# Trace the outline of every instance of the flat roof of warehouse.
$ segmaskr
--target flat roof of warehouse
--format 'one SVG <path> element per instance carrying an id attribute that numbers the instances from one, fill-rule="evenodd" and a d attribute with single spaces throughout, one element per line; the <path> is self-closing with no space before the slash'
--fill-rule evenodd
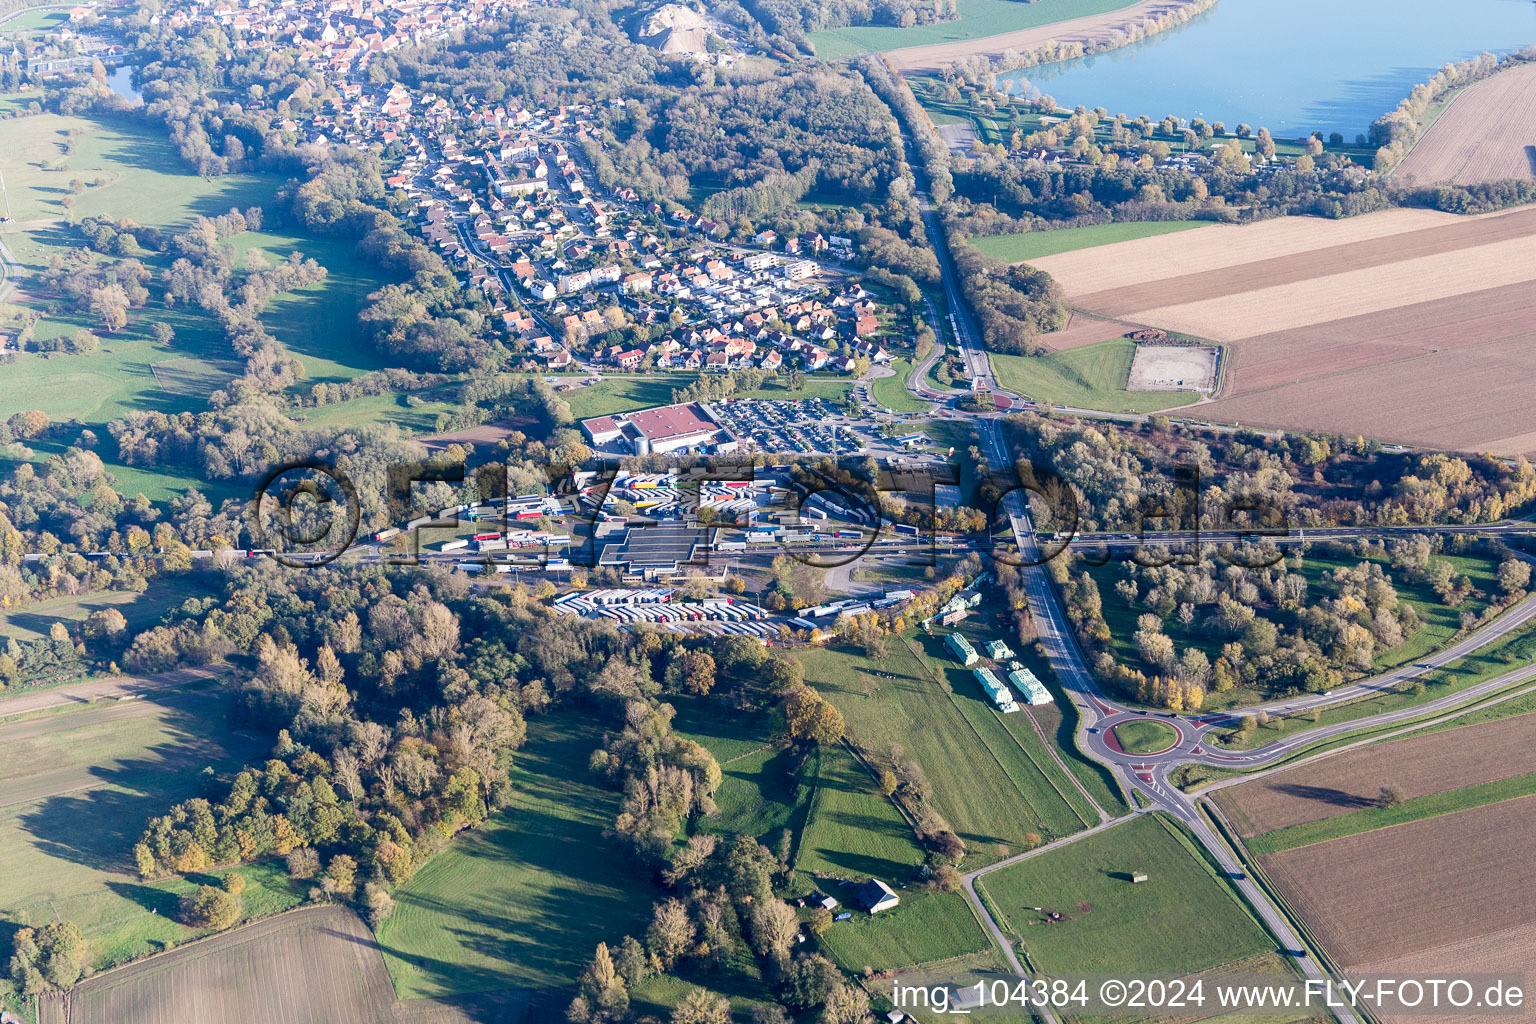
<path id="1" fill-rule="evenodd" d="M 664 442 L 675 438 L 710 433 L 720 430 L 720 426 L 699 403 L 691 402 L 588 419 L 581 424 L 593 435 L 608 432 L 628 425 L 653 442 Z"/>
<path id="2" fill-rule="evenodd" d="M 604 544 L 599 560 L 599 564 L 610 565 L 627 564 L 632 568 L 663 568 L 691 562 L 699 546 L 705 543 L 709 532 L 707 528 L 688 527 L 674 522 L 664 522 L 654 526 L 632 527 L 626 530 L 622 541 Z"/>
<path id="3" fill-rule="evenodd" d="M 698 403 L 685 403 L 626 413 L 626 418 L 648 438 L 654 442 L 718 430 L 719 426 Z"/>

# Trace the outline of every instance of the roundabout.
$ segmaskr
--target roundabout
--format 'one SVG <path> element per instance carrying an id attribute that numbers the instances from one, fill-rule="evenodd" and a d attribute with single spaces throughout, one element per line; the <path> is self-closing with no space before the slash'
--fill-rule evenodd
<path id="1" fill-rule="evenodd" d="M 1145 718 L 1132 718 L 1118 722 L 1111 727 L 1108 734 L 1109 741 L 1123 753 L 1144 756 L 1153 756 L 1173 750 L 1182 744 L 1184 737 L 1176 725 L 1161 720 Z"/>

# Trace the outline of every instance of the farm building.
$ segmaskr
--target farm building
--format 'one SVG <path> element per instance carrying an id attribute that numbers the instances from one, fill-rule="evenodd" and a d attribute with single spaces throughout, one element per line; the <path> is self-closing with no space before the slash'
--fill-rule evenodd
<path id="1" fill-rule="evenodd" d="M 855 898 L 866 907 L 870 914 L 893 908 L 899 904 L 899 896 L 883 881 L 873 878 L 861 885 L 855 894 Z"/>
<path id="2" fill-rule="evenodd" d="M 1033 706 L 1051 703 L 1053 698 L 1032 671 L 1014 662 L 1008 675 L 1008 681 L 1022 694 L 1025 701 Z"/>
<path id="3" fill-rule="evenodd" d="M 989 697 L 1002 713 L 1012 713 L 1019 710 L 1011 692 L 1001 683 L 997 679 L 989 669 L 985 667 L 973 669 L 973 673 Z"/>
<path id="4" fill-rule="evenodd" d="M 978 654 L 966 638 L 958 633 L 951 633 L 946 640 L 946 645 L 960 662 L 967 667 L 972 666 L 978 659 Z"/>
<path id="5" fill-rule="evenodd" d="M 1014 658 L 1014 653 L 1005 641 L 998 639 L 989 642 L 986 646 L 987 656 L 996 661 L 1005 661 Z"/>

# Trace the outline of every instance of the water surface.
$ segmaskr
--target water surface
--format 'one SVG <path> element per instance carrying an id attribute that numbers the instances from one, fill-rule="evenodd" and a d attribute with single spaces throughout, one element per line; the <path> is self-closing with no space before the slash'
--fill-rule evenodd
<path id="1" fill-rule="evenodd" d="M 1104 106 L 1112 114 L 1184 117 L 1265 126 L 1279 138 L 1299 137 L 1314 130 L 1339 131 L 1351 140 L 1443 65 L 1485 52 L 1503 54 L 1536 42 L 1536 4 L 1528 0 L 1222 0 L 1213 8 L 1180 27 L 1117 50 L 1085 58 L 1019 71 L 1004 77 L 1014 90 L 1049 92 L 1061 106 Z"/>

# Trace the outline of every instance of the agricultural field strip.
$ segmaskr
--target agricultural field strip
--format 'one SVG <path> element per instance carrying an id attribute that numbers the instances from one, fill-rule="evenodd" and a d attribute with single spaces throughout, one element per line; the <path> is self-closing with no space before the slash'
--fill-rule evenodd
<path id="1" fill-rule="evenodd" d="M 1365 976 L 1432 977 L 1451 969 L 1472 969 L 1481 973 L 1500 974 L 1526 973 L 1528 978 L 1533 951 L 1536 951 L 1536 923 L 1525 923 L 1507 929 L 1499 930 L 1387 959 L 1353 966 L 1351 973 Z M 1417 1015 L 1384 1018 L 1386 1024 L 1465 1024 L 1476 1019 L 1461 1015 Z"/>
<path id="2" fill-rule="evenodd" d="M 354 914 L 337 906 L 304 908 L 181 947 L 171 953 L 99 974 L 80 985 L 69 997 L 63 1018 L 74 1024 L 170 1024 L 163 1010 L 169 1006 L 193 1019 L 261 1019 L 278 1024 L 385 1024 L 393 1018 L 394 994 L 373 936 Z"/>
<path id="3" fill-rule="evenodd" d="M 154 676 L 117 676 L 74 683 L 42 690 L 31 691 L 0 699 L 0 719 L 15 717 L 41 711 L 104 699 L 124 699 L 150 690 L 164 688 L 217 677 L 217 673 L 206 669 L 191 668 L 178 670 Z"/>
<path id="4" fill-rule="evenodd" d="M 1070 316 L 1067 325 L 1062 330 L 1038 336 L 1036 340 L 1049 351 L 1058 352 L 1087 346 L 1121 336 L 1136 329 L 1132 324 L 1102 319 L 1074 311 Z"/>
<path id="5" fill-rule="evenodd" d="M 1536 453 L 1536 431 L 1523 430 L 1530 400 L 1528 381 L 1536 374 L 1536 350 L 1523 339 L 1508 340 L 1450 349 L 1390 363 L 1355 367 L 1301 384 L 1284 385 L 1221 400 L 1202 410 L 1210 418 L 1252 426 L 1313 430 L 1456 451 L 1485 452 L 1511 457 Z M 1243 388 L 1241 369 L 1235 375 L 1234 388 Z M 1341 337 L 1338 348 L 1348 348 Z"/>
<path id="6" fill-rule="evenodd" d="M 1099 823 L 1106 820 L 1111 816 L 1098 802 L 1062 758 L 1059 752 L 1052 744 L 1035 714 L 1032 707 L 1021 708 L 1027 716 L 1035 733 L 1050 756 L 1097 815 Z"/>
<path id="7" fill-rule="evenodd" d="M 1536 231 L 1536 208 L 1525 209 L 1490 219 L 1459 219 L 1451 223 L 1249 261 L 1235 261 L 1225 266 L 1072 296 L 1075 305 L 1111 316 L 1131 316 L 1139 311 L 1252 292 L 1260 288 L 1305 282 L 1337 274 L 1399 264 L 1416 259 L 1478 248 L 1496 242 L 1527 237 Z"/>
<path id="8" fill-rule="evenodd" d="M 1241 293 L 1144 309 L 1128 314 L 1126 319 L 1228 343 L 1270 331 L 1288 330 L 1395 308 L 1408 296 L 1419 302 L 1456 298 L 1466 293 L 1536 280 L 1536 233 L 1466 249 L 1453 250 L 1383 265 L 1334 273 L 1304 281 L 1255 288 Z"/>
<path id="9" fill-rule="evenodd" d="M 1289 384 L 1445 350 L 1466 350 L 1533 333 L 1531 287 L 1527 282 L 1468 293 L 1453 301 L 1414 302 L 1391 310 L 1331 321 L 1307 327 L 1252 336 L 1232 348 L 1232 364 L 1238 391 L 1247 392 L 1270 386 Z"/>
<path id="10" fill-rule="evenodd" d="M 1536 794 L 1536 772 L 1434 793 L 1411 799 L 1394 808 L 1365 808 L 1264 833 L 1246 841 L 1251 852 L 1260 856 L 1376 830 L 1388 829 L 1405 824 Z"/>
<path id="11" fill-rule="evenodd" d="M 1263 858 L 1265 869 L 1289 902 L 1309 923 L 1323 944 L 1345 968 L 1391 958 L 1525 924 L 1529 916 L 1527 873 L 1511 867 L 1526 863 L 1531 843 L 1536 840 L 1536 795 L 1280 852 Z M 1413 899 L 1404 898 L 1403 886 L 1412 883 Z"/>
<path id="12" fill-rule="evenodd" d="M 1393 786 L 1407 799 L 1525 774 L 1532 769 L 1529 748 L 1536 740 L 1536 714 L 1371 744 L 1328 759 L 1326 764 L 1316 763 L 1292 768 L 1223 793 L 1224 806 L 1230 805 L 1238 811 L 1233 820 L 1244 823 L 1239 834 L 1250 836 L 1348 812 L 1369 805 L 1382 786 Z"/>
<path id="13" fill-rule="evenodd" d="M 1392 173 L 1401 181 L 1424 184 L 1443 181 L 1466 184 L 1536 175 L 1529 149 L 1536 136 L 1536 65 L 1526 64 L 1511 69 L 1472 85 L 1458 94 Z"/>
<path id="14" fill-rule="evenodd" d="M 1154 236 L 1059 254 L 1031 261 L 1034 266 L 1051 274 L 1071 297 L 1102 293 L 1162 280 L 1174 280 L 1223 271 L 1231 267 L 1316 251 L 1383 237 L 1512 215 L 1525 209 L 1466 218 L 1430 210 L 1403 208 L 1333 221 L 1309 217 L 1276 218 L 1249 225 L 1214 225 L 1198 231 Z"/>
<path id="15" fill-rule="evenodd" d="M 197 692 L 165 697 L 153 703 L 134 701 L 0 727 L 0 748 L 14 753 L 16 744 L 55 733 L 73 731 L 110 721 L 115 724 L 130 718 L 160 717 L 171 707 L 217 698 L 217 693 Z M 97 764 L 78 764 L 15 775 L 16 764 L 11 761 L 0 768 L 0 807 L 30 803 L 71 792 L 106 785 Z M 156 765 L 159 770 L 185 767 L 206 759 L 206 752 L 198 750 L 173 751 L 162 754 Z"/>

